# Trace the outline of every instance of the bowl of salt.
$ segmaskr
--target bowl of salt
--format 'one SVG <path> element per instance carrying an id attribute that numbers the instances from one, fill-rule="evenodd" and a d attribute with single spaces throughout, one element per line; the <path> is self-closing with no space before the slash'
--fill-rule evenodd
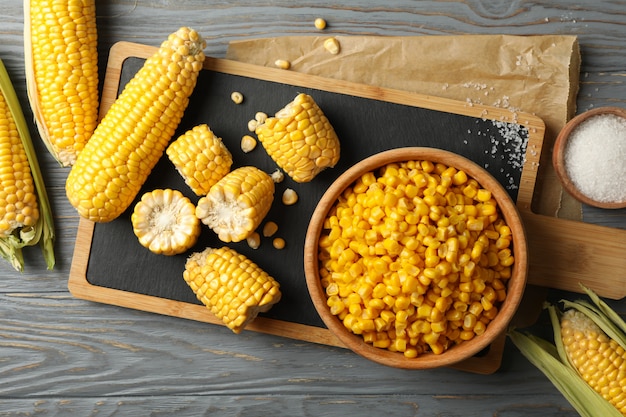
<path id="1" fill-rule="evenodd" d="M 626 207 L 626 110 L 618 107 L 602 107 L 587 111 L 574 117 L 566 124 L 557 137 L 554 147 L 552 161 L 557 175 L 565 190 L 575 198 L 585 204 L 599 208 L 614 209 Z"/>

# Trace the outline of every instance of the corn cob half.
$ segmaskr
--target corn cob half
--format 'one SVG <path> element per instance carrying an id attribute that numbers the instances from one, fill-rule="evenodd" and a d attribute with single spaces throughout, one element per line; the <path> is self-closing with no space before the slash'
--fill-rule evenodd
<path id="1" fill-rule="evenodd" d="M 53 156 L 64 166 L 72 165 L 95 129 L 98 121 L 99 94 L 98 89 L 98 63 L 95 0 L 54 1 L 50 0 L 24 0 L 24 25 L 25 59 L 28 97 L 41 138 Z"/>
<path id="2" fill-rule="evenodd" d="M 81 216 L 95 222 L 108 222 L 118 217 L 129 207 L 154 166 L 158 162 L 180 122 L 196 84 L 197 77 L 203 65 L 205 42 L 195 30 L 184 27 L 171 35 L 161 45 L 157 52 L 146 60 L 143 66 L 129 82 L 103 118 L 88 143 L 78 157 L 67 178 L 66 191 L 69 201 L 78 211 Z"/>
<path id="3" fill-rule="evenodd" d="M 201 252 L 192 254 L 187 260 L 183 274 L 183 278 L 203 304 L 207 306 L 212 313 L 221 320 L 235 333 L 240 333 L 259 313 L 267 311 L 281 299 L 280 284 L 247 257 L 228 247 L 223 247 L 218 249 L 208 248 Z"/>
<path id="4" fill-rule="evenodd" d="M 3 62 L 0 59 L 0 255 L 11 263 L 16 270 L 22 271 L 24 267 L 22 252 L 23 247 L 37 244 L 41 245 L 48 269 L 52 269 L 55 263 L 54 248 L 55 233 L 52 214 L 47 194 L 32 141 L 23 113 Z"/>
<path id="5" fill-rule="evenodd" d="M 142 246 L 147 247 L 152 253 L 167 255 L 176 255 L 189 249 L 196 243 L 201 231 L 199 219 L 195 215 L 195 205 L 178 190 L 166 189 L 156 189 L 145 193 L 135 207 L 131 216 L 131 222 L 133 226 L 133 231 Z"/>
<path id="6" fill-rule="evenodd" d="M 301 93 L 296 96 L 294 100 L 276 113 L 274 117 L 269 117 L 255 128 L 255 132 L 263 146 L 272 159 L 295 181 L 300 183 L 309 182 L 323 170 L 333 166 L 338 162 L 340 155 L 340 145 L 338 137 L 334 129 L 321 109 L 310 95 Z"/>
<path id="7" fill-rule="evenodd" d="M 222 242 L 239 242 L 251 235 L 260 224 L 270 210 L 273 200 L 275 188 L 274 183 L 269 174 L 253 166 L 245 166 L 233 170 L 212 186 L 209 192 L 206 196 L 199 199 L 196 208 L 196 216 L 216 233 Z"/>
<path id="8" fill-rule="evenodd" d="M 169 145 L 166 151 L 169 158 L 188 185 L 196 195 L 203 196 L 207 194 L 212 186 L 229 172 L 232 164 L 232 155 L 221 139 L 212 132 L 208 125 L 202 124 L 194 127 L 186 132 Z"/>

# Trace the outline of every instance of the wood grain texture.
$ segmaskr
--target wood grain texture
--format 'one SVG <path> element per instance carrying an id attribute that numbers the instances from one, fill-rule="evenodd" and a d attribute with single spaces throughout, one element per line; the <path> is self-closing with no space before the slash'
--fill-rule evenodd
<path id="1" fill-rule="evenodd" d="M 85 415 L 114 416 L 175 415 L 186 416 L 221 415 L 337 415 L 546 416 L 572 417 L 577 415 L 552 385 L 507 342 L 502 368 L 492 376 L 475 375 L 448 369 L 415 372 L 390 369 L 369 362 L 343 349 L 250 332 L 237 336 L 218 326 L 89 302 L 71 297 L 66 287 L 79 218 L 65 198 L 64 183 L 67 171 L 59 167 L 36 140 L 57 224 L 57 268 L 47 272 L 37 247 L 26 252 L 27 269 L 23 274 L 14 273 L 6 263 L 0 264 L 0 411 L 3 416 L 41 415 L 50 416 Z M 606 105 L 626 106 L 626 1 L 622 1 L 516 0 L 419 1 L 399 0 L 384 2 L 357 0 L 341 5 L 334 1 L 209 1 L 205 0 L 155 1 L 118 0 L 97 2 L 100 66 L 104 69 L 109 47 L 122 40 L 157 46 L 165 34 L 184 24 L 193 26 L 208 38 L 207 55 L 223 58 L 229 41 L 269 36 L 317 34 L 312 21 L 319 16 L 328 19 L 327 34 L 370 35 L 552 34 L 578 35 L 581 44 L 582 66 L 578 111 Z M 23 68 L 22 1 L 10 0 L 3 3 L 0 54 L 11 76 L 28 119 L 33 117 L 27 107 Z M 586 221 L 626 230 L 626 210 L 606 211 L 584 207 Z M 547 334 L 547 320 L 543 315 L 533 329 Z M 573 294 L 553 290 L 549 298 L 555 301 Z M 615 301 L 610 303 L 626 314 L 626 301 Z"/>

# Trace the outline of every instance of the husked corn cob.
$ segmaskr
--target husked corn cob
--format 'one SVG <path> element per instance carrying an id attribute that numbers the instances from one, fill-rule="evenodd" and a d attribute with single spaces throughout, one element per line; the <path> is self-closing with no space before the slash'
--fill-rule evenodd
<path id="1" fill-rule="evenodd" d="M 25 58 L 28 95 L 40 136 L 53 156 L 64 166 L 72 165 L 95 129 L 98 121 L 99 94 L 98 89 L 98 67 L 96 9 L 94 0 L 77 0 L 63 1 L 41 0 L 24 0 L 25 24 Z"/>
<path id="2" fill-rule="evenodd" d="M 223 247 L 218 249 L 208 248 L 201 252 L 192 254 L 187 260 L 183 274 L 184 279 L 202 303 L 208 307 L 212 313 L 225 323 L 234 333 L 240 333 L 259 313 L 267 311 L 280 300 L 281 296 L 279 283 L 248 258 L 232 249 L 227 247 Z"/>
<path id="3" fill-rule="evenodd" d="M 564 348 L 570 361 L 584 380 L 597 392 L 619 410 L 622 414 L 626 416 L 626 351 L 614 340 L 608 337 L 588 316 L 577 310 L 571 309 L 565 312 L 561 319 L 561 335 Z"/>
<path id="4" fill-rule="evenodd" d="M 135 206 L 131 219 L 133 230 L 141 245 L 147 248 L 154 253 L 166 255 L 176 255 L 189 249 L 196 243 L 201 231 L 199 219 L 195 215 L 195 205 L 179 191 L 170 189 L 156 189 L 143 195 L 141 199 Z"/>
<path id="5" fill-rule="evenodd" d="M 107 222 L 116 218 L 128 208 L 164 151 L 179 123 L 187 106 L 205 57 L 203 52 L 205 42 L 196 31 L 183 26 L 163 42 L 157 52 L 145 61 L 144 65 L 127 85 L 108 111 L 83 150 L 79 155 L 67 178 L 66 191 L 69 201 L 83 217 L 96 222 Z"/>
<path id="6" fill-rule="evenodd" d="M 310 181 L 323 170 L 336 164 L 340 156 L 340 144 L 336 132 L 320 108 L 310 95 L 302 93 L 276 113 L 274 117 L 269 117 L 262 123 L 257 126 L 255 132 L 269 155 L 294 181 L 302 183 Z"/>
<path id="7" fill-rule="evenodd" d="M 23 246 L 41 245 L 48 269 L 52 269 L 55 263 L 54 248 L 54 228 L 52 215 L 43 179 L 27 125 L 18 100 L 4 65 L 0 59 L 0 255 L 11 263 L 14 268 L 19 271 L 23 270 L 24 264 L 22 253 Z"/>
<path id="8" fill-rule="evenodd" d="M 196 216 L 216 233 L 222 242 L 238 242 L 245 239 L 254 232 L 271 208 L 275 189 L 273 180 L 267 173 L 253 166 L 244 166 L 230 172 L 214 185 L 206 196 L 199 199 L 196 208 Z"/>
<path id="9" fill-rule="evenodd" d="M 207 194 L 212 186 L 230 171 L 232 163 L 232 155 L 226 147 L 221 138 L 217 137 L 206 124 L 201 124 L 186 132 L 168 146 L 166 152 L 169 158 L 184 179 L 187 185 L 199 196 L 203 196 Z"/>

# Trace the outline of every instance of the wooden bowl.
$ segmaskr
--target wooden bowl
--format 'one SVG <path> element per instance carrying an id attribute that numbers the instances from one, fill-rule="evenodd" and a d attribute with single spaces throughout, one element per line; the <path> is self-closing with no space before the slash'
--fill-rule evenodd
<path id="1" fill-rule="evenodd" d="M 356 353 L 375 362 L 393 367 L 408 369 L 424 369 L 447 366 L 472 357 L 485 348 L 506 329 L 520 303 L 526 283 L 528 266 L 526 238 L 524 228 L 515 204 L 501 184 L 484 169 L 471 161 L 459 155 L 439 149 L 416 147 L 409 147 L 390 150 L 375 155 L 361 161 L 342 174 L 328 189 L 319 202 L 312 216 L 306 235 L 304 249 L 304 265 L 307 286 L 315 308 L 330 331 L 348 347 Z M 507 290 L 507 296 L 495 318 L 489 323 L 485 332 L 471 340 L 456 345 L 439 354 L 430 352 L 424 353 L 415 358 L 406 358 L 404 354 L 376 347 L 365 342 L 362 337 L 353 333 L 345 327 L 338 317 L 332 314 L 326 304 L 327 297 L 320 280 L 318 265 L 318 243 L 325 218 L 341 193 L 363 174 L 391 163 L 411 160 L 427 160 L 441 163 L 461 169 L 480 183 L 482 187 L 491 191 L 499 206 L 501 213 L 512 231 L 513 239 L 512 244 L 515 261 Z"/>
<path id="2" fill-rule="evenodd" d="M 569 121 L 560 132 L 555 142 L 553 150 L 552 161 L 556 174 L 565 190 L 579 201 L 591 206 L 608 209 L 617 209 L 626 207 L 626 199 L 623 201 L 599 201 L 590 197 L 579 190 L 570 176 L 565 159 L 569 140 L 573 132 L 583 123 L 594 117 L 604 115 L 613 115 L 621 117 L 626 121 L 626 110 L 618 107 L 602 107 L 587 111 L 576 116 Z"/>

